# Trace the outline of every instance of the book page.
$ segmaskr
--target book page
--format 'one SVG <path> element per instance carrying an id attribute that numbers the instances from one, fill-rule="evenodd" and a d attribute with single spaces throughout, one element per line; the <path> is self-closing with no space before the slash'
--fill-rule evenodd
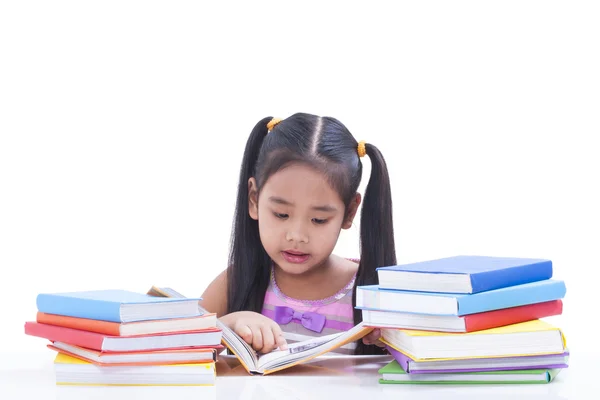
<path id="1" fill-rule="evenodd" d="M 276 350 L 258 357 L 258 369 L 261 370 L 265 365 L 273 363 L 280 363 L 304 357 L 308 354 L 312 354 L 311 352 L 319 347 L 336 339 L 344 333 L 338 333 L 321 337 L 317 337 L 307 340 L 290 344 L 288 346 L 288 350 Z"/>
<path id="2" fill-rule="evenodd" d="M 276 351 L 259 357 L 259 370 L 263 373 L 269 373 L 295 365 L 312 359 L 320 355 L 322 355 L 348 343 L 359 339 L 371 332 L 374 328 L 366 327 L 362 322 L 348 331 L 336 334 L 319 337 L 292 344 L 288 350 L 284 351 Z"/>

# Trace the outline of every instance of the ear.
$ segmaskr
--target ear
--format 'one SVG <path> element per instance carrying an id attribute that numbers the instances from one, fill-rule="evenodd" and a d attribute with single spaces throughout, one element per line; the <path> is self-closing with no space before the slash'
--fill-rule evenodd
<path id="1" fill-rule="evenodd" d="M 355 217 L 358 210 L 358 208 L 361 202 L 361 195 L 357 192 L 354 198 L 350 203 L 348 207 L 348 211 L 345 219 L 342 225 L 342 229 L 347 229 L 351 228 L 354 218 Z"/>
<path id="2" fill-rule="evenodd" d="M 248 196 L 249 202 L 248 200 L 249 213 L 250 217 L 255 220 L 258 220 L 258 190 L 255 178 L 251 177 L 248 181 Z"/>

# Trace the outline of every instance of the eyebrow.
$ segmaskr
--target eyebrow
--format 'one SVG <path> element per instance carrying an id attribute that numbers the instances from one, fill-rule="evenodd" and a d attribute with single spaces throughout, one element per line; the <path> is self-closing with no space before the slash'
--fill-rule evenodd
<path id="1" fill-rule="evenodd" d="M 294 206 L 294 204 L 280 197 L 275 196 L 271 196 L 268 200 L 274 203 L 289 206 Z M 311 209 L 313 210 L 325 212 L 333 212 L 338 210 L 333 206 L 329 205 L 322 205 L 320 206 L 312 206 Z"/>

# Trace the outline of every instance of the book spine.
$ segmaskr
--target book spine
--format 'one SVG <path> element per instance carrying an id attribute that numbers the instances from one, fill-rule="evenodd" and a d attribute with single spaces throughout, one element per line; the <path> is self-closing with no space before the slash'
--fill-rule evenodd
<path id="1" fill-rule="evenodd" d="M 564 281 L 554 280 L 548 280 L 546 283 L 532 286 L 526 285 L 522 285 L 490 291 L 482 292 L 476 294 L 459 296 L 457 297 L 458 305 L 458 315 L 460 316 L 507 308 L 539 303 L 561 299 L 565 296 L 566 288 Z"/>
<path id="2" fill-rule="evenodd" d="M 551 301 L 491 311 L 475 314 L 468 315 L 464 317 L 466 329 L 466 332 L 472 332 L 499 327 L 542 318 L 562 314 L 562 300 Z"/>
<path id="3" fill-rule="evenodd" d="M 548 260 L 517 266 L 509 268 L 470 274 L 473 294 L 486 291 L 528 283 L 550 279 L 553 273 L 552 262 Z"/>
<path id="4" fill-rule="evenodd" d="M 105 321 L 114 322 L 122 322 L 120 313 L 121 303 L 100 300 L 79 298 L 54 294 L 39 294 L 36 299 L 36 303 L 38 311 L 43 313 Z"/>

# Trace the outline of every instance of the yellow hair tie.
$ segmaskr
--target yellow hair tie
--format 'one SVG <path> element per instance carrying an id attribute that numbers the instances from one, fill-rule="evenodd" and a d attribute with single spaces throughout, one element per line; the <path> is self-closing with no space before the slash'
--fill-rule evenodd
<path id="1" fill-rule="evenodd" d="M 282 121 L 282 119 L 276 118 L 272 118 L 270 122 L 267 125 L 268 132 L 269 132 L 278 124 Z"/>
<path id="2" fill-rule="evenodd" d="M 359 157 L 363 157 L 366 153 L 366 142 L 364 141 L 359 141 L 357 149 Z"/>

